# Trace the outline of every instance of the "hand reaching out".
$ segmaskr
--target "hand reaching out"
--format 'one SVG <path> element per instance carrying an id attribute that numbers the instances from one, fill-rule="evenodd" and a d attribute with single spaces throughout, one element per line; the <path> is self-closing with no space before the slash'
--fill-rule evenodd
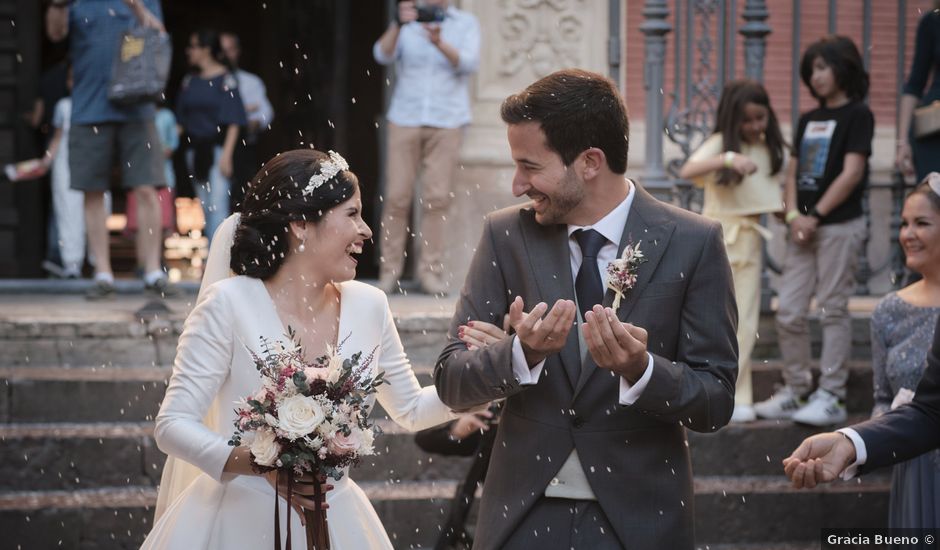
<path id="1" fill-rule="evenodd" d="M 837 432 L 830 432 L 814 435 L 804 440 L 791 456 L 783 460 L 785 472 L 795 488 L 812 488 L 821 483 L 828 483 L 835 479 L 851 464 L 856 460 L 855 446 L 847 436 Z"/>
<path id="2" fill-rule="evenodd" d="M 509 317 L 509 322 L 518 337 L 530 367 L 539 363 L 550 355 L 561 351 L 564 347 L 576 314 L 576 308 L 573 300 L 558 299 L 549 311 L 547 303 L 539 302 L 530 312 L 525 313 L 523 299 L 517 296 L 510 306 Z"/>
<path id="3" fill-rule="evenodd" d="M 469 350 L 473 350 L 481 348 L 499 341 L 507 337 L 509 328 L 509 314 L 504 316 L 503 328 L 500 328 L 493 324 L 481 321 L 469 321 L 467 325 L 461 325 L 458 330 L 458 338 L 466 344 Z"/>
<path id="4" fill-rule="evenodd" d="M 481 411 L 470 414 L 461 414 L 459 418 L 452 424 L 449 433 L 451 437 L 459 441 L 464 439 L 473 433 L 479 431 L 488 431 L 490 427 L 488 420 L 492 419 L 494 415 L 488 408 Z"/>

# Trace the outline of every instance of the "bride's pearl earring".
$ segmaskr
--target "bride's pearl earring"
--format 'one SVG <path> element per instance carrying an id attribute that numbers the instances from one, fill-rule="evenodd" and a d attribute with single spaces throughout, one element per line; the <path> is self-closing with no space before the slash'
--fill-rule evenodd
<path id="1" fill-rule="evenodd" d="M 297 248 L 297 252 L 302 253 L 305 251 L 305 240 L 300 243 L 300 244 Z"/>

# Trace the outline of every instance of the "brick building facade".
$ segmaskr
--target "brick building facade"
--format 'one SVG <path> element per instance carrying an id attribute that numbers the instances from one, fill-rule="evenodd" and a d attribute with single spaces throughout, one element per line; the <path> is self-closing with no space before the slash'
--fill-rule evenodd
<path id="1" fill-rule="evenodd" d="M 883 131 L 894 127 L 898 88 L 899 36 L 898 1 L 875 0 L 872 4 L 870 61 L 871 89 L 869 101 L 879 127 Z M 791 120 L 791 90 L 793 63 L 793 20 L 794 0 L 766 0 L 770 15 L 767 21 L 773 32 L 767 37 L 767 52 L 765 60 L 765 83 L 771 95 L 772 105 L 784 125 Z M 625 88 L 628 106 L 633 114 L 644 113 L 645 91 L 643 86 L 644 36 L 639 29 L 644 20 L 642 13 L 645 0 L 627 0 L 624 31 L 626 74 Z M 811 43 L 828 32 L 829 2 L 821 0 L 802 0 L 801 5 L 800 30 L 800 54 Z M 863 42 L 863 0 L 837 0 L 836 32 L 851 37 L 861 49 Z M 905 79 L 910 66 L 917 23 L 924 11 L 932 8 L 933 0 L 908 0 L 905 15 L 906 31 L 903 38 L 906 45 L 903 63 L 903 74 Z M 666 106 L 670 104 L 669 96 L 674 88 L 674 34 L 667 35 Z M 736 44 L 735 77 L 744 76 L 743 39 L 739 34 Z M 817 104 L 803 85 L 799 83 L 799 111 L 808 110 Z M 737 29 L 745 22 L 740 15 L 744 10 L 746 0 L 737 0 Z M 671 23 L 676 33 L 676 0 L 669 1 Z M 693 57 L 698 55 L 693 48 Z"/>

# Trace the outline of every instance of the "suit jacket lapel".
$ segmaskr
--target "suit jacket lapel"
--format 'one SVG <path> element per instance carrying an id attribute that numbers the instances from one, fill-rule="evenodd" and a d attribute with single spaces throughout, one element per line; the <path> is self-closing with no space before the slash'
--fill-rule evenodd
<path id="1" fill-rule="evenodd" d="M 521 215 L 522 221 L 521 226 L 530 264 L 530 269 L 534 276 L 541 298 L 550 308 L 559 299 L 574 300 L 574 287 L 570 270 L 570 253 L 566 225 L 555 225 L 543 226 L 536 221 L 532 210 L 522 210 Z M 573 389 L 581 368 L 580 362 L 578 338 L 576 329 L 571 329 L 566 344 L 559 355 L 570 384 Z M 526 308 L 530 309 L 536 304 L 526 304 Z"/>
<path id="2" fill-rule="evenodd" d="M 663 256 L 675 227 L 675 222 L 665 215 L 659 201 L 634 182 L 634 189 L 637 194 L 633 200 L 618 248 L 618 259 L 627 245 L 638 243 L 647 261 L 640 265 L 637 272 L 638 278 L 635 287 L 626 291 L 616 314 L 620 322 L 625 322 L 630 312 L 645 289 Z M 575 398 L 598 368 L 588 354 L 576 385 Z M 604 307 L 611 307 L 614 299 L 614 292 L 608 288 L 605 294 L 603 303 Z"/>

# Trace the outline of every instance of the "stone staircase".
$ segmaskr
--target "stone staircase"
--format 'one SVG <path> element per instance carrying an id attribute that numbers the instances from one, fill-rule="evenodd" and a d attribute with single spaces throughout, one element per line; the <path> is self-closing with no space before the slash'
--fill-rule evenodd
<path id="1" fill-rule="evenodd" d="M 152 419 L 158 409 L 175 351 L 176 340 L 188 305 L 184 299 L 170 304 L 177 313 L 168 320 L 135 321 L 129 312 L 91 313 L 76 306 L 69 312 L 59 311 L 53 298 L 42 298 L 31 317 L 0 313 L 0 529 L 0 549 L 69 548 L 90 549 L 137 548 L 149 530 L 164 457 L 154 444 Z M 689 434 L 694 469 L 697 541 L 700 548 L 802 549 L 819 547 L 820 527 L 883 526 L 887 513 L 889 477 L 878 472 L 860 481 L 838 483 L 813 491 L 794 492 L 783 477 L 780 462 L 812 430 L 785 422 L 761 421 L 752 424 L 729 426 L 712 435 Z M 385 432 L 375 444 L 381 453 L 351 472 L 373 502 L 397 548 L 432 547 L 454 491 L 469 466 L 470 459 L 433 456 L 419 450 L 409 435 L 387 420 L 379 420 Z M 423 385 L 431 384 L 431 372 L 449 316 L 446 307 L 414 308 L 398 298 L 392 301 L 402 339 Z M 868 314 L 856 314 L 848 405 L 854 420 L 863 418 L 871 408 L 871 375 L 868 360 Z M 754 377 L 757 398 L 767 397 L 781 380 L 771 317 L 763 318 Z"/>

